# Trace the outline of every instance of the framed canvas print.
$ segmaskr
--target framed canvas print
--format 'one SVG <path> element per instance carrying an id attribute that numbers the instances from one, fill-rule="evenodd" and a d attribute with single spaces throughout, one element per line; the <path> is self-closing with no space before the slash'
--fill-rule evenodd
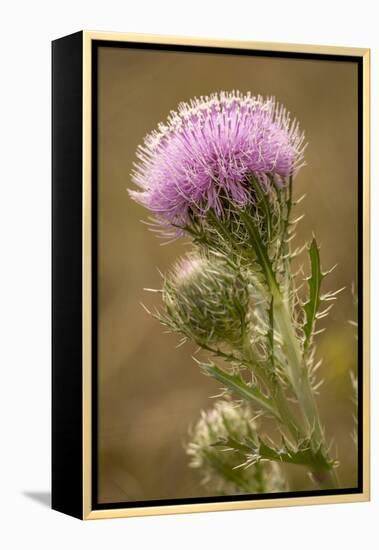
<path id="1" fill-rule="evenodd" d="M 81 31 L 53 42 L 53 387 L 52 508 L 82 519 L 360 501 L 369 499 L 369 49 L 193 39 Z"/>

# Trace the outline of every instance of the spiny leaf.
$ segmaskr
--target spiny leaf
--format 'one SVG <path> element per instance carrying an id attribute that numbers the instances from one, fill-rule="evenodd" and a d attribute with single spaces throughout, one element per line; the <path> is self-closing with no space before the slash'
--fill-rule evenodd
<path id="1" fill-rule="evenodd" d="M 245 453 L 247 459 L 246 464 L 253 464 L 264 460 L 268 460 L 298 465 L 310 466 L 316 469 L 331 469 L 335 462 L 328 460 L 320 447 L 316 452 L 312 450 L 310 441 L 305 440 L 300 443 L 297 448 L 291 448 L 284 441 L 282 447 L 270 446 L 261 437 L 246 438 L 242 443 L 230 437 L 226 440 L 218 445 L 240 452 Z"/>
<path id="2" fill-rule="evenodd" d="M 207 364 L 201 363 L 200 365 L 203 370 L 227 387 L 228 389 L 244 399 L 254 402 L 257 406 L 272 415 L 278 418 L 278 414 L 271 401 L 263 395 L 259 388 L 247 384 L 242 378 L 242 377 L 236 374 L 230 374 L 213 364 Z"/>
<path id="3" fill-rule="evenodd" d="M 290 176 L 288 186 L 287 192 L 286 209 L 286 214 L 284 218 L 284 224 L 282 236 L 281 251 L 284 252 L 285 245 L 288 238 L 289 227 L 291 219 L 291 214 L 293 203 L 293 198 L 292 200 L 293 192 L 293 176 Z"/>
<path id="4" fill-rule="evenodd" d="M 273 288 L 277 289 L 278 285 L 276 280 L 271 261 L 268 254 L 267 249 L 261 237 L 259 230 L 249 215 L 245 211 L 241 210 L 241 217 L 243 220 L 249 235 L 250 243 L 255 254 L 256 259 L 262 270 L 269 288 L 273 289 Z"/>
<path id="5" fill-rule="evenodd" d="M 311 274 L 308 279 L 309 295 L 308 301 L 304 304 L 305 318 L 305 322 L 303 327 L 305 338 L 304 346 L 307 351 L 311 342 L 317 315 L 321 300 L 320 297 L 321 283 L 324 276 L 321 270 L 319 249 L 314 237 L 309 248 L 309 255 L 311 266 Z"/>
<path id="6" fill-rule="evenodd" d="M 262 187 L 253 176 L 250 179 L 250 180 L 255 192 L 257 200 L 257 206 L 262 210 L 265 221 L 265 226 L 267 230 L 267 238 L 268 244 L 271 240 L 272 232 L 272 208 L 269 201 L 267 194 L 263 191 Z"/>

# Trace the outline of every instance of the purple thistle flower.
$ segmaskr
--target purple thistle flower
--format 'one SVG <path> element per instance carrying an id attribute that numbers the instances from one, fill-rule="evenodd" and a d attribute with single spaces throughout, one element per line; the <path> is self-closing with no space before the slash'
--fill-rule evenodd
<path id="1" fill-rule="evenodd" d="M 264 189 L 268 191 L 271 177 L 277 186 L 286 185 L 286 178 L 295 174 L 303 163 L 304 136 L 295 120 L 291 122 L 289 113 L 272 98 L 253 97 L 249 92 L 245 96 L 236 90 L 193 99 L 188 103 L 180 103 L 177 112 L 172 111 L 165 124 L 159 123 L 158 129 L 147 135 L 137 151 L 138 162 L 134 164 L 132 175 L 133 182 L 139 187 L 139 191 L 129 190 L 131 197 L 150 210 L 162 227 L 185 226 L 188 222 L 191 214 L 204 215 L 208 209 L 213 209 L 222 218 L 224 199 L 230 200 L 237 208 L 247 205 L 253 198 L 249 177 L 254 176 Z"/>

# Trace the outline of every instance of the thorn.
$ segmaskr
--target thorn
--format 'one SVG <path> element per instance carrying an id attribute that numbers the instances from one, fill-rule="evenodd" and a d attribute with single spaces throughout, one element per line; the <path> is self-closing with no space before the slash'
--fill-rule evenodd
<path id="1" fill-rule="evenodd" d="M 143 290 L 148 292 L 155 293 L 161 293 L 164 291 L 160 289 L 144 288 L 143 289 Z"/>
<path id="2" fill-rule="evenodd" d="M 292 205 L 295 206 L 299 205 L 304 199 L 306 197 L 306 193 L 305 193 L 299 197 L 299 198 L 292 202 Z"/>
<path id="3" fill-rule="evenodd" d="M 339 264 L 336 264 L 334 265 L 328 270 L 322 273 L 323 278 L 324 277 L 328 275 L 334 271 L 338 265 Z"/>
<path id="4" fill-rule="evenodd" d="M 299 216 L 293 220 L 292 219 L 289 223 L 289 225 L 295 225 L 302 220 L 305 216 L 304 214 L 303 214 Z"/>
<path id="5" fill-rule="evenodd" d="M 297 234 L 293 233 L 286 239 L 285 240 L 285 241 L 287 244 L 291 242 L 295 237 L 295 235 Z"/>
<path id="6" fill-rule="evenodd" d="M 312 371 L 315 372 L 317 371 L 322 364 L 323 363 L 323 359 L 321 359 L 312 367 Z"/>
<path id="7" fill-rule="evenodd" d="M 150 315 L 151 315 L 151 311 L 149 311 L 149 309 L 142 303 L 144 302 L 140 302 L 140 304 L 145 311 Z"/>
<path id="8" fill-rule="evenodd" d="M 313 391 L 317 392 L 317 391 L 324 383 L 324 379 L 321 379 L 319 382 L 312 386 Z"/>
<path id="9" fill-rule="evenodd" d="M 343 291 L 347 287 L 343 287 L 333 292 L 328 292 L 321 296 L 320 299 L 323 301 L 335 300 L 337 295 Z"/>
<path id="10" fill-rule="evenodd" d="M 178 344 L 177 344 L 175 349 L 178 349 L 184 345 L 187 341 L 186 339 L 182 339 L 181 342 L 180 340 Z"/>

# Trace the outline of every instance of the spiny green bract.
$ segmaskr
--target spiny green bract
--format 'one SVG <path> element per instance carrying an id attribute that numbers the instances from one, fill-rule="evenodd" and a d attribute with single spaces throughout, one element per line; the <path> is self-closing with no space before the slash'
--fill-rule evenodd
<path id="1" fill-rule="evenodd" d="M 197 255 L 190 255 L 181 260 L 174 268 L 171 274 L 165 279 L 162 296 L 165 309 L 160 318 L 170 329 L 180 333 L 200 344 L 207 344 L 225 342 L 234 345 L 243 340 L 249 303 L 249 294 L 248 285 L 240 271 L 215 254 L 210 254 L 208 258 Z"/>

